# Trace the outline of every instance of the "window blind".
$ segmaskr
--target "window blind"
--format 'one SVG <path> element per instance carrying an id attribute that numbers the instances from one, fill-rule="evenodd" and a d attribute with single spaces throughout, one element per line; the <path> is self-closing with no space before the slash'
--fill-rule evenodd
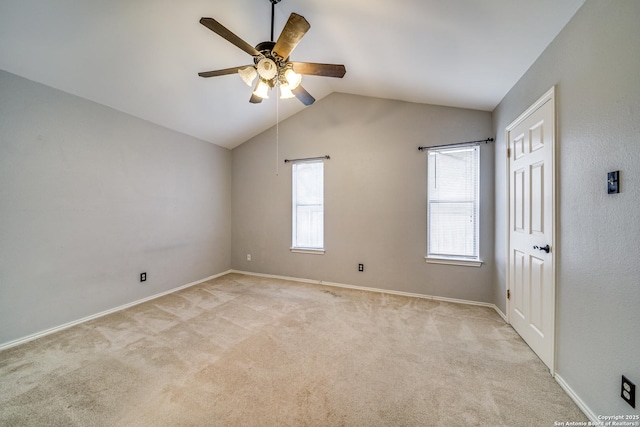
<path id="1" fill-rule="evenodd" d="M 479 199 L 479 148 L 476 144 L 471 146 L 435 148 L 428 150 L 428 245 L 427 255 L 433 257 L 446 257 L 470 259 L 478 259 L 478 221 Z"/>
<path id="2" fill-rule="evenodd" d="M 293 248 L 316 249 L 324 249 L 324 161 L 307 161 L 305 162 L 294 163 L 292 171 L 293 179 L 293 199 L 292 244 Z"/>

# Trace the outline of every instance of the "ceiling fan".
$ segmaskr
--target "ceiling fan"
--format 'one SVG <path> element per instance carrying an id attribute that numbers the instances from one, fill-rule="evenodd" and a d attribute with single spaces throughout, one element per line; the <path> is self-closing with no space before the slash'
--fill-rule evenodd
<path id="1" fill-rule="evenodd" d="M 306 106 L 313 104 L 315 100 L 300 84 L 303 75 L 311 75 L 342 78 L 347 73 L 344 65 L 289 61 L 289 56 L 309 29 L 310 25 L 304 17 L 295 13 L 291 14 L 277 41 L 273 42 L 275 5 L 282 0 L 268 0 L 272 3 L 271 40 L 259 43 L 254 47 L 243 40 L 213 18 L 204 17 L 199 20 L 201 24 L 252 56 L 255 64 L 197 73 L 202 77 L 210 77 L 238 73 L 246 84 L 251 87 L 255 78 L 259 77 L 257 83 L 250 99 L 251 103 L 257 104 L 268 98 L 269 89 L 279 85 L 281 100 L 295 97 Z"/>

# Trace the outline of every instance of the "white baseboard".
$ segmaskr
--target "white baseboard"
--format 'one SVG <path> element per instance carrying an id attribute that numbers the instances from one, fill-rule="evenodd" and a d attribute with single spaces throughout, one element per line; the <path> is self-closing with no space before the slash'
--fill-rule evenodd
<path id="1" fill-rule="evenodd" d="M 238 270 L 231 270 L 228 272 L 238 274 L 277 279 L 335 287 L 350 289 L 396 295 L 447 302 L 486 307 L 492 308 L 506 321 L 506 317 L 495 304 L 450 298 L 434 296 L 423 294 L 413 293 L 384 289 L 358 286 L 325 281 L 268 274 L 250 272 Z"/>
<path id="2" fill-rule="evenodd" d="M 575 392 L 557 372 L 554 376 L 555 380 L 576 404 L 579 408 L 589 419 L 593 425 L 600 425 L 601 420 L 598 420 L 597 416 Z"/>
<path id="3" fill-rule="evenodd" d="M 505 323 L 509 323 L 507 317 L 505 313 L 503 313 L 494 303 L 493 307 L 498 314 L 502 317 L 505 322 Z"/>
<path id="4" fill-rule="evenodd" d="M 158 294 L 157 294 L 120 306 L 92 315 L 61 325 L 21 338 L 1 344 L 0 345 L 0 351 L 6 349 L 52 334 L 89 321 L 132 307 L 143 303 L 196 285 L 225 275 L 230 273 L 232 271 L 230 270 L 178 287 Z"/>

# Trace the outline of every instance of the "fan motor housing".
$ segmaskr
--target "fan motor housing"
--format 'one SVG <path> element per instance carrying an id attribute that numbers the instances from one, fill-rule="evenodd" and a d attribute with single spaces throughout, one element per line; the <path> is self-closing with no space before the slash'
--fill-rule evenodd
<path id="1" fill-rule="evenodd" d="M 255 48 L 266 57 L 275 61 L 279 66 L 283 66 L 288 60 L 288 58 L 281 58 L 275 55 L 274 55 L 272 51 L 276 43 L 272 41 L 265 41 L 256 45 Z M 260 57 L 254 57 L 254 61 L 256 64 L 260 61 Z"/>
<path id="2" fill-rule="evenodd" d="M 257 50 L 264 54 L 266 50 L 269 54 L 270 54 L 274 46 L 275 46 L 275 42 L 271 41 L 265 41 L 260 43 L 255 46 L 256 50 Z"/>

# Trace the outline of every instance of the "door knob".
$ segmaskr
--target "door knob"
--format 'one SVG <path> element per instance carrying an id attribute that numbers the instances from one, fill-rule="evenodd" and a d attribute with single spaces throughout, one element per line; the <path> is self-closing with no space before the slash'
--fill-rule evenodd
<path id="1" fill-rule="evenodd" d="M 551 252 L 550 251 L 550 248 L 548 244 L 544 246 L 533 246 L 533 249 L 541 250 L 546 252 L 547 253 Z"/>

